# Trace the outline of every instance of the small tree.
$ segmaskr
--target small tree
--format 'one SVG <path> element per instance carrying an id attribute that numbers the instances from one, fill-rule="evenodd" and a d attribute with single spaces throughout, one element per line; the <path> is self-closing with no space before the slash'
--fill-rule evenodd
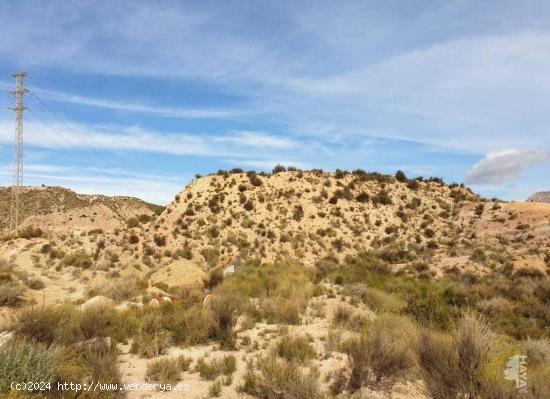
<path id="1" fill-rule="evenodd" d="M 404 172 L 400 170 L 398 170 L 395 175 L 396 180 L 400 182 L 407 182 L 408 179 L 407 178 Z"/>
<path id="2" fill-rule="evenodd" d="M 283 166 L 279 164 L 273 168 L 272 173 L 274 175 L 281 172 L 285 172 L 286 170 L 287 169 Z"/>

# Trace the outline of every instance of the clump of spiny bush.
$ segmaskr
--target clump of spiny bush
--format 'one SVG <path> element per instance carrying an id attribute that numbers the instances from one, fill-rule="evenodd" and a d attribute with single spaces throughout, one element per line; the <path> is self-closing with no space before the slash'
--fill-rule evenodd
<path id="1" fill-rule="evenodd" d="M 67 254 L 63 257 L 62 262 L 63 266 L 72 266 L 84 269 L 90 268 L 93 264 L 91 256 L 82 250 L 78 250 Z"/>
<path id="2" fill-rule="evenodd" d="M 223 349 L 233 349 L 235 344 L 234 331 L 234 327 L 239 316 L 244 306 L 244 298 L 236 292 L 226 289 L 222 285 L 213 292 L 210 303 L 210 310 L 215 327 L 214 332 L 216 339 L 218 339 Z"/>
<path id="3" fill-rule="evenodd" d="M 180 379 L 181 372 L 188 370 L 193 359 L 181 355 L 177 357 L 155 360 L 147 364 L 146 376 L 145 377 L 147 381 L 169 384 L 177 383 Z"/>
<path id="4" fill-rule="evenodd" d="M 389 314 L 385 314 L 378 317 L 367 325 L 363 334 L 359 338 L 353 339 L 344 344 L 349 357 L 349 367 L 351 371 L 348 383 L 350 390 L 354 391 L 364 386 L 384 385 L 388 387 L 393 386 L 397 379 L 405 377 L 413 372 L 415 367 L 415 355 L 412 348 L 416 335 L 416 328 L 414 324 L 405 318 Z"/>
<path id="5" fill-rule="evenodd" d="M 307 361 L 316 357 L 316 352 L 310 340 L 307 336 L 295 335 L 284 335 L 277 343 L 274 352 L 280 357 L 288 361 L 293 361 L 302 364 L 306 363 Z"/>
<path id="6" fill-rule="evenodd" d="M 319 373 L 314 370 L 304 371 L 298 364 L 291 362 L 287 362 L 272 355 L 258 360 L 258 371 L 255 371 L 252 362 L 249 366 L 239 390 L 256 397 L 272 399 L 280 398 L 291 399 L 312 399 L 323 397 L 321 393 L 319 381 Z"/>
<path id="7" fill-rule="evenodd" d="M 26 226 L 18 232 L 18 237 L 28 239 L 40 237 L 42 237 L 44 233 L 40 228 L 32 226 Z"/>
<path id="8" fill-rule="evenodd" d="M 462 317 L 458 323 L 456 333 L 452 335 L 426 330 L 421 335 L 417 345 L 417 350 L 420 368 L 427 388 L 433 398 L 468 397 L 472 398 L 485 396 L 487 388 L 484 374 L 489 363 L 490 344 L 492 339 L 489 327 L 486 323 L 475 316 L 469 314 Z"/>
<path id="9" fill-rule="evenodd" d="M 31 381 L 53 381 L 56 375 L 56 367 L 55 362 L 56 348 L 43 344 L 25 340 L 12 340 L 0 347 L 0 395 L 9 395 L 12 383 L 22 381 L 26 382 Z"/>
<path id="10" fill-rule="evenodd" d="M 208 380 L 213 380 L 222 375 L 229 377 L 235 372 L 236 368 L 236 357 L 232 355 L 228 355 L 221 358 L 216 358 L 209 361 L 204 358 L 200 358 L 197 362 L 195 369 L 199 374 L 201 378 Z"/>
<path id="11" fill-rule="evenodd" d="M 259 307 L 247 307 L 247 311 L 255 320 L 263 320 L 269 323 L 299 324 L 301 314 L 306 310 L 307 300 L 312 294 L 313 289 L 311 278 L 302 266 L 291 263 L 278 262 L 274 264 L 263 264 L 258 266 L 249 263 L 230 276 L 225 279 L 221 286 L 225 289 L 240 293 L 246 297 L 259 299 Z"/>
<path id="12" fill-rule="evenodd" d="M 249 172 L 247 172 L 247 176 L 251 185 L 255 187 L 258 187 L 262 185 L 262 181 L 261 179 L 255 172 L 251 171 Z"/>
<path id="13" fill-rule="evenodd" d="M 372 202 L 376 204 L 386 205 L 390 205 L 394 203 L 393 202 L 388 192 L 384 189 L 382 189 L 372 198 Z"/>
<path id="14" fill-rule="evenodd" d="M 26 289 L 25 289 L 24 285 L 12 278 L 8 273 L 9 278 L 2 280 L 0 275 L 0 306 L 14 307 L 20 304 L 24 301 L 23 295 Z"/>
<path id="15" fill-rule="evenodd" d="M 21 310 L 16 316 L 11 328 L 20 337 L 50 345 L 54 343 L 70 344 L 98 337 L 110 337 L 119 342 L 123 341 L 135 331 L 137 320 L 130 315 L 118 312 L 113 307 L 103 306 L 90 306 L 82 310 L 70 305 L 52 306 L 36 306 Z"/>

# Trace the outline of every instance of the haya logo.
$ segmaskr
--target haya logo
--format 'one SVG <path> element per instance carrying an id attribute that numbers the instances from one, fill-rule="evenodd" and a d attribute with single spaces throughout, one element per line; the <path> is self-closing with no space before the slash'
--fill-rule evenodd
<path id="1" fill-rule="evenodd" d="M 527 355 L 521 354 L 517 354 L 510 357 L 507 362 L 504 371 L 504 379 L 510 381 L 514 381 L 518 390 L 525 390 L 527 386 Z"/>

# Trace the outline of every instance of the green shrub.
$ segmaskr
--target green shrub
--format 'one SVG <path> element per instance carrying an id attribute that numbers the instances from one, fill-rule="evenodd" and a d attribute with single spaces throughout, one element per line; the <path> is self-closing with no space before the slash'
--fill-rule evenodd
<path id="1" fill-rule="evenodd" d="M 167 349 L 171 347 L 173 343 L 171 335 L 166 331 L 161 330 L 153 333 L 154 334 L 141 334 L 134 338 L 131 348 L 131 352 L 137 354 L 142 357 L 151 358 L 166 354 Z"/>
<path id="2" fill-rule="evenodd" d="M 179 357 L 162 359 L 152 361 L 147 364 L 146 376 L 146 380 L 149 381 L 167 384 L 172 384 L 177 383 L 180 379 L 180 373 L 189 369 L 192 359 L 180 355 Z"/>
<path id="3" fill-rule="evenodd" d="M 305 311 L 307 303 L 301 296 L 297 296 L 294 298 L 287 299 L 281 298 L 268 298 L 260 300 L 259 309 L 254 309 L 252 316 L 255 316 L 258 321 L 264 321 L 269 324 L 284 324 L 297 325 L 301 323 L 301 314 Z"/>
<path id="4" fill-rule="evenodd" d="M 388 192 L 383 189 L 382 189 L 373 197 L 372 202 L 376 204 L 386 205 L 390 205 L 394 203 L 393 202 Z"/>
<path id="5" fill-rule="evenodd" d="M 364 192 L 362 192 L 356 196 L 355 199 L 357 201 L 361 203 L 366 203 L 369 201 L 369 197 L 368 193 Z"/>
<path id="6" fill-rule="evenodd" d="M 352 340 L 346 344 L 350 364 L 351 374 L 348 384 L 352 391 L 364 386 L 375 384 L 384 384 L 391 388 L 398 378 L 403 377 L 412 372 L 415 366 L 415 355 L 412 348 L 416 335 L 415 325 L 405 318 L 389 314 L 385 314 L 378 317 L 367 325 L 366 332 L 360 338 Z"/>
<path id="7" fill-rule="evenodd" d="M 310 295 L 312 290 L 312 285 L 306 270 L 300 265 L 281 262 L 273 264 L 264 264 L 260 266 L 246 265 L 224 280 L 223 286 L 235 292 L 239 292 L 248 297 L 270 297 L 293 298 L 303 295 Z"/>
<path id="8" fill-rule="evenodd" d="M 415 318 L 420 325 L 443 329 L 449 329 L 451 322 L 451 316 L 449 308 L 442 298 L 442 297 L 435 293 L 426 293 L 412 296 L 408 300 L 405 312 Z"/>
<path id="9" fill-rule="evenodd" d="M 288 361 L 294 361 L 303 364 L 309 360 L 316 357 L 316 352 L 309 339 L 305 336 L 284 335 L 278 342 L 275 348 L 275 352 L 278 356 L 283 358 Z"/>
<path id="10" fill-rule="evenodd" d="M 204 285 L 207 289 L 211 290 L 217 286 L 222 282 L 224 278 L 223 271 L 221 268 L 215 268 L 210 270 L 207 276 L 203 281 Z"/>
<path id="11" fill-rule="evenodd" d="M 212 247 L 208 247 L 210 248 L 204 248 L 201 252 L 201 254 L 210 268 L 215 268 L 217 265 L 219 260 L 220 254 L 220 252 L 218 248 Z"/>
<path id="12" fill-rule="evenodd" d="M 253 203 L 249 200 L 243 204 L 243 208 L 247 211 L 249 212 L 253 210 L 254 208 L 254 207 Z"/>
<path id="13" fill-rule="evenodd" d="M 139 226 L 139 221 L 136 217 L 132 217 L 128 219 L 126 223 L 128 228 L 135 228 Z"/>
<path id="14" fill-rule="evenodd" d="M 471 398 L 486 397 L 486 389 L 494 391 L 487 380 L 487 366 L 490 361 L 490 345 L 493 338 L 487 324 L 475 316 L 468 314 L 459 319 L 455 335 L 450 335 L 426 330 L 421 334 L 417 346 L 417 352 L 421 371 L 428 391 L 433 398 L 440 399 L 455 397 L 466 397 Z"/>
<path id="15" fill-rule="evenodd" d="M 349 306 L 339 305 L 334 312 L 332 319 L 333 324 L 338 327 L 342 327 L 350 330 L 357 331 L 362 331 L 365 327 L 368 322 L 368 320 L 366 316 L 360 313 L 353 308 Z"/>
<path id="16" fill-rule="evenodd" d="M 70 305 L 63 305 L 52 307 L 33 307 L 25 309 L 18 313 L 12 327 L 18 336 L 48 344 L 57 343 L 70 344 L 98 337 L 111 337 L 115 342 L 124 340 L 133 333 L 136 325 L 136 320 L 109 307 L 93 306 L 81 311 Z"/>
<path id="17" fill-rule="evenodd" d="M 0 307 L 3 306 L 13 307 L 18 305 L 23 302 L 23 295 L 25 291 L 25 287 L 18 282 L 14 281 L 10 281 L 3 283 L 0 282 Z"/>
<path id="18" fill-rule="evenodd" d="M 401 299 L 395 294 L 389 294 L 379 289 L 373 288 L 369 288 L 366 295 L 365 303 L 369 308 L 377 313 L 399 313 L 407 306 L 406 302 Z"/>
<path id="19" fill-rule="evenodd" d="M 208 361 L 204 358 L 199 359 L 196 364 L 195 369 L 199 374 L 201 378 L 208 380 L 213 380 L 222 374 L 226 376 L 231 376 L 235 372 L 236 368 L 236 359 L 233 355 L 229 355 L 222 358 L 216 358 Z"/>
<path id="20" fill-rule="evenodd" d="M 153 238 L 153 240 L 158 247 L 162 247 L 166 245 L 166 237 L 162 235 L 155 235 Z"/>
<path id="21" fill-rule="evenodd" d="M 68 266 L 73 266 L 84 269 L 89 269 L 92 265 L 92 260 L 89 254 L 82 250 L 79 250 L 65 255 L 62 261 L 63 265 Z"/>
<path id="22" fill-rule="evenodd" d="M 274 175 L 278 173 L 285 172 L 286 170 L 286 168 L 282 165 L 278 164 L 273 168 L 272 173 Z"/>
<path id="23" fill-rule="evenodd" d="M 407 183 L 407 187 L 410 189 L 415 191 L 419 189 L 420 183 L 416 180 L 409 180 Z"/>
<path id="24" fill-rule="evenodd" d="M 423 379 L 427 390 L 434 399 L 444 399 L 456 397 L 458 387 L 457 374 L 458 354 L 452 337 L 447 334 L 426 329 L 420 335 L 416 351 L 418 356 L 420 368 L 422 372 Z"/>
<path id="25" fill-rule="evenodd" d="M 0 347 L 0 394 L 8 394 L 11 390 L 10 386 L 12 382 L 27 382 L 31 381 L 44 382 L 53 382 L 56 375 L 55 357 L 56 351 L 55 347 L 51 347 L 43 344 L 25 340 L 12 340 Z"/>
<path id="26" fill-rule="evenodd" d="M 282 360 L 278 360 L 275 356 L 269 356 L 259 360 L 259 374 L 250 368 L 245 375 L 240 390 L 250 395 L 261 398 L 270 399 L 316 399 L 322 397 L 318 380 L 319 378 L 318 372 L 312 371 L 307 372 L 303 371 L 299 365 Z"/>
<path id="27" fill-rule="evenodd" d="M 237 320 L 244 306 L 243 297 L 236 292 L 219 287 L 212 295 L 210 304 L 210 308 L 215 325 L 215 336 L 219 341 L 223 349 L 230 349 L 234 348 L 234 332 L 233 330 Z"/>
<path id="28" fill-rule="evenodd" d="M 85 348 L 81 350 L 76 350 L 72 347 L 65 347 L 57 352 L 55 362 L 56 366 L 56 381 L 63 383 L 73 383 L 88 384 L 92 381 L 102 384 L 120 384 L 120 373 L 117 366 L 118 352 L 115 347 L 97 346 Z M 73 392 L 65 390 L 63 393 L 58 392 L 56 397 L 79 398 L 90 398 L 113 399 L 119 398 L 119 392 L 113 391 L 89 392 Z"/>
<path id="29" fill-rule="evenodd" d="M 221 393 L 222 389 L 222 386 L 220 381 L 215 381 L 209 388 L 209 393 L 211 397 L 219 397 Z"/>
<path id="30" fill-rule="evenodd" d="M 20 230 L 18 235 L 20 238 L 24 238 L 27 239 L 40 237 L 43 235 L 43 231 L 40 228 L 32 226 L 27 226 Z"/>

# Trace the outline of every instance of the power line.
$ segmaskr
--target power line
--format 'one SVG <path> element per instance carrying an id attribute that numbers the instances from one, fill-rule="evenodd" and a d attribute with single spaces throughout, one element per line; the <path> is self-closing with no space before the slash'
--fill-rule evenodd
<path id="1" fill-rule="evenodd" d="M 19 72 L 12 75 L 16 82 L 16 90 L 10 93 L 15 97 L 15 107 L 11 108 L 15 112 L 16 116 L 14 154 L 13 178 L 11 194 L 10 219 L 10 229 L 16 237 L 19 228 L 20 198 L 20 190 L 23 184 L 23 114 L 28 109 L 24 103 L 24 95 L 30 91 L 24 85 L 24 79 L 29 75 L 25 72 Z"/>
<path id="2" fill-rule="evenodd" d="M 101 152 L 95 150 L 99 148 L 104 151 L 114 153 L 112 152 L 118 153 L 117 152 L 105 147 L 91 137 L 88 138 L 94 143 L 90 144 L 87 137 L 83 135 L 79 129 L 72 126 L 61 116 L 56 112 L 40 97 L 35 93 L 31 91 L 31 96 L 35 98 L 38 102 L 62 124 L 76 135 L 84 145 L 84 147 L 79 147 L 91 153 L 92 157 L 99 158 L 104 162 L 106 166 L 116 170 L 117 168 L 113 161 L 104 156 Z M 127 182 L 128 186 L 132 187 L 139 191 L 143 189 L 152 190 L 148 185 L 143 184 L 138 186 L 131 182 Z M 75 145 L 70 143 L 63 139 L 66 145 L 70 147 L 75 147 Z M 67 116 L 69 114 L 60 106 L 58 106 Z M 74 123 L 77 127 L 81 125 Z M 43 91 L 48 92 L 42 89 L 40 89 Z"/>
<path id="3" fill-rule="evenodd" d="M 54 149 L 58 151 L 62 151 L 66 154 L 70 156 L 72 161 L 75 162 L 74 154 L 66 148 L 74 147 L 72 146 L 74 145 L 69 142 L 62 136 L 57 136 L 53 135 L 48 132 L 48 127 L 38 120 L 33 117 L 28 118 L 32 123 L 32 127 L 40 131 L 41 135 L 47 139 L 54 144 Z M 81 157 L 77 157 L 76 160 L 77 163 L 83 166 L 84 169 L 89 169 L 89 163 L 85 159 Z M 98 175 L 93 176 L 101 183 L 108 185 L 112 185 L 112 181 L 105 180 L 105 179 Z"/>

